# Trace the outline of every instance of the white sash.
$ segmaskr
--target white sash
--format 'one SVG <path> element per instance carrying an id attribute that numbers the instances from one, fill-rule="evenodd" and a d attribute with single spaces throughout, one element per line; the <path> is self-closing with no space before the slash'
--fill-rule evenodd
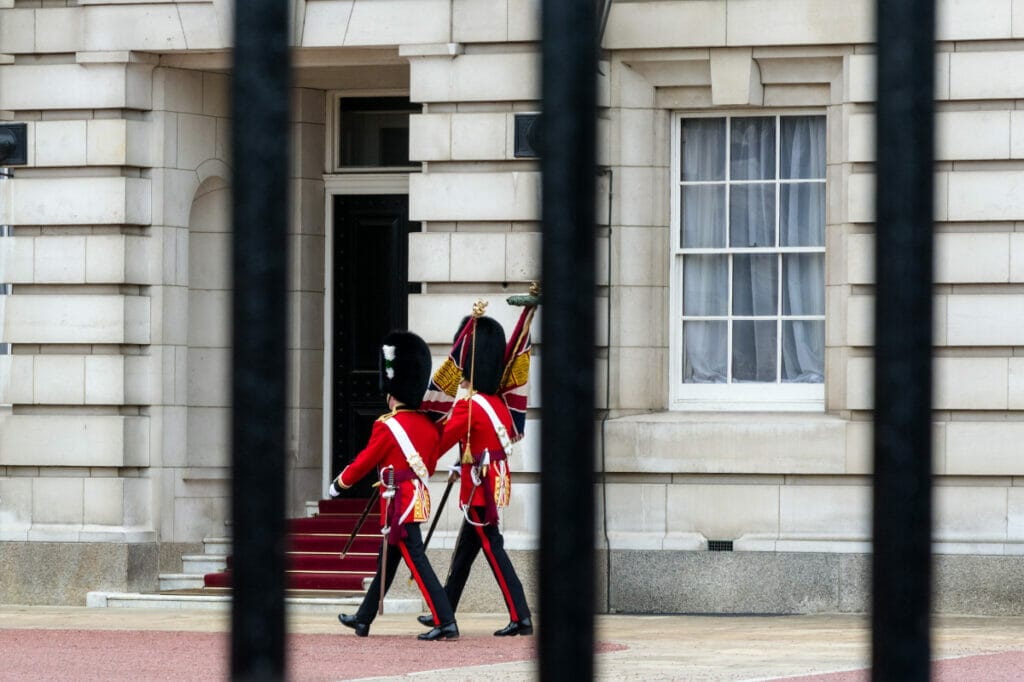
<path id="1" fill-rule="evenodd" d="M 411 469 L 416 475 L 418 480 L 413 482 L 416 491 L 406 508 L 402 512 L 400 516 L 400 523 L 404 523 L 414 509 L 418 498 L 421 496 L 423 490 L 427 488 L 429 474 L 419 454 L 412 443 L 407 433 L 398 420 L 393 417 L 384 421 L 396 439 Z"/>
<path id="2" fill-rule="evenodd" d="M 487 414 L 498 437 L 507 459 L 512 456 L 513 445 L 506 429 L 499 419 L 493 408 L 483 395 L 478 393 L 473 395 L 473 402 L 482 407 Z"/>
<path id="3" fill-rule="evenodd" d="M 429 474 L 421 457 L 412 443 L 407 433 L 396 418 L 391 418 L 384 421 L 395 437 L 411 469 L 421 481 L 423 485 L 427 485 Z"/>

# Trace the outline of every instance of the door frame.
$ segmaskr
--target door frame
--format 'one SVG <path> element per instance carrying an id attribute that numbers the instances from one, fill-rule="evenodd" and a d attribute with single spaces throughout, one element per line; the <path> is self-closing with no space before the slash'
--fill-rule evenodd
<path id="1" fill-rule="evenodd" d="M 322 460 L 322 480 L 321 491 L 328 487 L 332 478 L 331 465 L 331 451 L 334 413 L 333 406 L 333 347 L 334 239 L 334 197 L 341 195 L 382 195 L 386 194 L 409 195 L 409 177 L 413 171 L 396 172 L 327 174 L 323 175 L 325 202 L 325 249 L 323 328 L 324 334 L 323 349 Z"/>

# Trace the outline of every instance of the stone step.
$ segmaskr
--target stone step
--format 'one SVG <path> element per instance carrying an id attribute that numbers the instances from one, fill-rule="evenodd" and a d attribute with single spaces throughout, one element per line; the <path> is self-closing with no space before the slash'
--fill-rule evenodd
<path id="1" fill-rule="evenodd" d="M 227 555 L 211 554 L 200 554 L 182 555 L 182 573 L 205 575 L 203 574 L 218 572 L 225 570 L 227 563 Z"/>
<path id="2" fill-rule="evenodd" d="M 163 573 L 158 576 L 159 582 L 159 588 L 161 592 L 176 590 L 184 590 L 201 589 L 204 585 L 204 579 L 202 574 L 174 573 Z"/>
<path id="3" fill-rule="evenodd" d="M 195 594 L 193 590 L 187 590 L 188 593 L 166 593 L 150 594 L 107 592 L 88 592 L 86 606 L 92 608 L 151 608 L 229 610 L 231 599 L 229 591 L 211 591 L 206 594 Z M 299 596 L 290 596 L 285 599 L 287 611 L 297 613 L 336 613 L 346 608 L 357 608 L 363 600 L 362 595 L 357 594 L 352 596 L 319 597 Z M 425 607 L 421 598 L 384 598 L 384 613 L 398 613 L 417 614 L 425 612 Z"/>
<path id="4" fill-rule="evenodd" d="M 229 537 L 212 537 L 203 539 L 204 549 L 204 553 L 208 554 L 227 555 L 232 554 L 232 539 Z"/>

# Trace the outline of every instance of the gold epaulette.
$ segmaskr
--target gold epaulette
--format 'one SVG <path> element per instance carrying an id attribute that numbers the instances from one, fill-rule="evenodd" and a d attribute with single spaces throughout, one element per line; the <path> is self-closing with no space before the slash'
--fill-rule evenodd
<path id="1" fill-rule="evenodd" d="M 383 422 L 388 420 L 396 415 L 400 412 L 416 412 L 408 408 L 397 407 L 391 411 L 380 416 L 376 421 Z"/>
<path id="2" fill-rule="evenodd" d="M 395 406 L 395 408 L 388 412 L 380 416 L 376 421 L 384 422 L 393 417 L 399 412 L 399 408 Z"/>

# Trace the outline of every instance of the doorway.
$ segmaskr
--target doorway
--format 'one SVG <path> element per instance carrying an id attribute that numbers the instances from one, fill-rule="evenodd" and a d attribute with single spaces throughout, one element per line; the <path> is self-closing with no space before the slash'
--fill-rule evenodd
<path id="1" fill-rule="evenodd" d="M 406 328 L 408 295 L 419 291 L 419 285 L 410 285 L 408 278 L 408 234 L 421 226 L 408 220 L 408 196 L 404 194 L 376 194 L 372 195 L 334 195 L 333 200 L 333 274 L 331 317 L 331 400 L 330 475 L 337 475 L 366 445 L 374 421 L 388 409 L 379 388 L 378 345 L 389 330 Z M 374 481 L 369 475 L 349 492 L 349 496 L 367 496 Z"/>

